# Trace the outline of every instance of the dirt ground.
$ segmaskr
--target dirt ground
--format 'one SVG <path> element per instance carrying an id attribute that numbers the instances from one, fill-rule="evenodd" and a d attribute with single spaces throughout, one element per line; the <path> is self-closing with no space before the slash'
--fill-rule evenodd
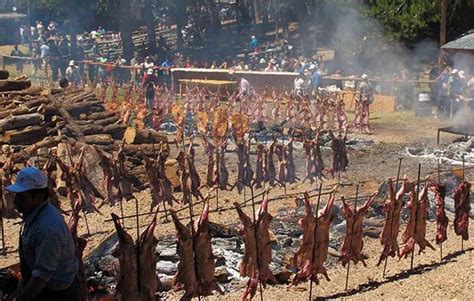
<path id="1" fill-rule="evenodd" d="M 472 239 L 464 244 L 465 253 L 460 254 L 460 239 L 455 236 L 450 225 L 448 240 L 443 246 L 443 251 L 446 257 L 443 262 L 439 263 L 439 251 L 429 251 L 420 255 L 416 254 L 414 262 L 415 269 L 409 273 L 410 259 L 400 260 L 390 259 L 387 268 L 387 278 L 382 278 L 383 267 L 374 267 L 382 248 L 376 239 L 366 238 L 364 252 L 369 255 L 368 267 L 350 265 L 349 291 L 344 291 L 345 276 L 346 270 L 340 266 L 330 267 L 328 271 L 332 282 L 322 281 L 313 291 L 313 297 L 335 299 L 413 299 L 417 298 L 430 299 L 474 299 L 474 292 L 471 288 L 474 278 L 474 244 Z M 377 187 L 389 176 L 395 178 L 400 157 L 404 157 L 401 174 L 407 174 L 410 179 L 416 180 L 418 163 L 422 163 L 422 178 L 436 169 L 436 162 L 407 157 L 403 154 L 406 146 L 436 146 L 437 127 L 445 126 L 448 122 L 433 118 L 416 118 L 413 112 L 388 113 L 372 114 L 371 123 L 376 133 L 369 135 L 349 134 L 349 138 L 358 137 L 376 141 L 373 146 L 360 150 L 349 150 L 349 169 L 342 179 L 343 186 L 338 189 L 339 195 L 354 196 L 356 183 L 361 184 L 361 194 L 366 195 L 376 191 Z M 101 209 L 102 215 L 88 214 L 87 219 L 91 234 L 88 240 L 85 255 L 114 231 L 113 224 L 108 221 L 112 212 L 120 214 L 120 206 L 112 207 L 106 205 Z M 5 267 L 18 262 L 17 243 L 19 227 L 19 220 L 6 220 L 5 226 L 7 248 L 7 256 L 0 256 L 0 267 Z M 267 288 L 264 292 L 264 298 L 274 300 L 300 300 L 308 298 L 308 286 L 303 284 L 297 287 L 282 285 Z M 210 214 L 210 220 L 216 223 L 228 225 L 236 223 L 238 219 L 235 210 L 228 210 L 223 212 Z M 244 200 L 236 192 L 219 192 L 219 208 L 230 208 L 233 202 Z M 174 226 L 160 216 L 161 223 L 156 229 L 156 237 L 175 233 Z M 236 154 L 231 152 L 226 157 L 230 174 L 230 183 L 234 182 L 237 173 Z M 149 211 L 150 198 L 148 190 L 137 194 L 140 212 Z M 307 183 L 295 183 L 286 189 L 289 194 L 316 188 L 316 184 Z M 292 198 L 279 201 L 270 203 L 269 213 L 275 214 L 278 208 L 285 206 L 296 206 Z M 244 290 L 240 290 L 224 296 L 215 295 L 204 300 L 238 300 Z M 196 162 L 204 162 L 197 167 L 199 171 L 204 177 L 207 163 L 203 150 L 200 146 L 197 150 L 198 157 Z M 302 177 L 304 171 L 303 150 L 296 150 L 297 174 Z M 124 215 L 135 213 L 135 201 L 123 204 Z M 427 239 L 434 244 L 435 224 L 429 222 Z M 135 219 L 127 219 L 125 223 L 132 235 L 136 236 Z M 332 163 L 330 150 L 324 149 L 323 153 L 326 166 Z M 337 181 L 333 179 L 326 179 L 323 189 L 330 189 Z M 84 217 L 80 222 L 79 234 L 87 235 Z M 149 223 L 151 217 L 140 217 L 141 230 Z M 456 136 L 442 135 L 442 143 L 448 143 L 454 140 Z M 271 191 L 271 196 L 284 194 L 283 188 L 276 188 Z M 465 175 L 468 180 L 472 180 L 473 176 L 472 172 Z M 211 202 L 211 210 L 217 206 L 214 198 Z M 179 299 L 176 295 L 170 294 L 169 300 Z M 474 233 L 474 226 L 471 221 L 470 232 Z M 187 211 L 182 213 L 182 217 L 189 216 Z M 202 210 L 199 204 L 197 211 Z M 250 208 L 245 209 L 250 212 Z"/>

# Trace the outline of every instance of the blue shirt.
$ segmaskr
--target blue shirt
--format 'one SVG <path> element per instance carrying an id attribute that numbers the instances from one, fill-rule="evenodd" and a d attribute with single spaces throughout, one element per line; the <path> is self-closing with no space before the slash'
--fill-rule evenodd
<path id="1" fill-rule="evenodd" d="M 47 287 L 52 290 L 56 291 L 66 289 L 74 280 L 78 272 L 78 261 L 75 255 L 75 246 L 73 238 L 63 218 L 58 210 L 49 202 L 36 209 L 26 217 L 24 227 L 21 235 L 23 256 L 26 264 L 32 271 L 32 276 L 47 281 Z"/>
<path id="2" fill-rule="evenodd" d="M 318 72 L 316 71 L 312 74 L 311 79 L 311 88 L 313 89 L 317 89 L 319 86 L 320 76 Z"/>

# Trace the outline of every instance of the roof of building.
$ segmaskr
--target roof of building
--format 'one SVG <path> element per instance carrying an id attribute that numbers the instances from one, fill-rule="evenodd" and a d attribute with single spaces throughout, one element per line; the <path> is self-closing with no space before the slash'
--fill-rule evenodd
<path id="1" fill-rule="evenodd" d="M 464 50 L 473 50 L 474 52 L 474 32 L 473 32 L 466 34 L 459 38 L 448 43 L 443 46 L 442 45 L 442 49 Z"/>
<path id="2" fill-rule="evenodd" d="M 20 21 L 27 18 L 27 15 L 23 14 L 16 13 L 10 12 L 8 13 L 0 13 L 0 21 Z"/>

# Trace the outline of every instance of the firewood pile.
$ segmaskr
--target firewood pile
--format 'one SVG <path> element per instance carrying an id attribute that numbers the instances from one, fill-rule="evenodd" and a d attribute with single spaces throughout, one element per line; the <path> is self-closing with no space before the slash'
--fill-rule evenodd
<path id="1" fill-rule="evenodd" d="M 0 80 L 0 130 L 2 134 L 0 142 L 4 151 L 3 155 L 12 151 L 15 163 L 21 163 L 33 160 L 35 166 L 42 166 L 49 156 L 48 149 L 56 147 L 62 142 L 66 143 L 71 146 L 78 145 L 90 145 L 97 151 L 102 151 L 111 154 L 122 148 L 128 159 L 129 169 L 142 165 L 143 155 L 156 156 L 158 149 L 158 144 L 162 142 L 167 143 L 167 137 L 154 130 L 136 128 L 128 125 L 135 124 L 129 117 L 125 118 L 121 112 L 111 110 L 103 100 L 99 100 L 94 90 L 80 89 L 44 89 L 40 87 L 31 86 L 31 82 L 24 77 L 12 80 L 4 79 Z M 8 72 L 1 70 L 0 75 L 1 79 L 8 77 Z M 138 168 L 137 173 L 144 172 L 144 168 Z"/>

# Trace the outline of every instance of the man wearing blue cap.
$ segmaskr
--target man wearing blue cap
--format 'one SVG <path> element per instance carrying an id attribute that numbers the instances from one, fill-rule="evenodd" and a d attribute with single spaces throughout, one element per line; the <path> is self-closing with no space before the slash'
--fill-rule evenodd
<path id="1" fill-rule="evenodd" d="M 78 270 L 78 261 L 75 256 L 75 247 L 73 239 L 60 213 L 48 200 L 48 180 L 45 174 L 37 168 L 27 167 L 18 172 L 15 184 L 5 187 L 7 191 L 15 194 L 14 201 L 16 209 L 22 216 L 24 224 L 20 232 L 19 245 L 20 265 L 22 277 L 22 284 L 17 295 L 13 300 L 65 300 L 72 301 L 80 300 L 79 286 L 76 278 Z"/>

